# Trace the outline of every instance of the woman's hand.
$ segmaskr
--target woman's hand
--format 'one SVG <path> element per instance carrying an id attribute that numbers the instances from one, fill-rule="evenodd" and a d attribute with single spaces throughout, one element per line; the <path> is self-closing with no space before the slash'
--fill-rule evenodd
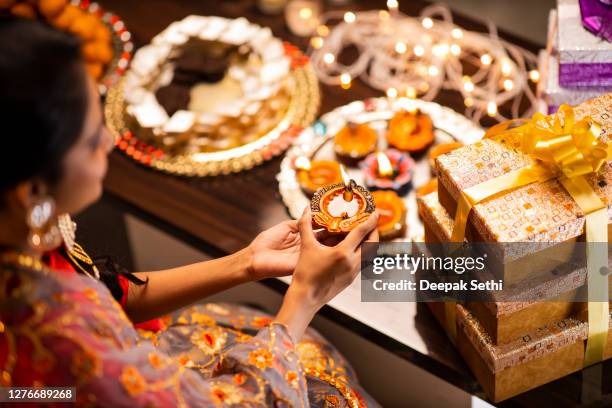
<path id="1" fill-rule="evenodd" d="M 249 273 L 251 280 L 258 280 L 266 278 L 276 277 L 290 275 L 296 267 L 299 255 L 301 241 L 296 219 L 280 223 L 260 233 L 251 243 L 247 248 L 251 258 Z"/>
<path id="2" fill-rule="evenodd" d="M 378 214 L 374 213 L 364 222 L 351 231 L 347 236 L 334 246 L 328 246 L 320 243 L 313 231 L 310 210 L 306 209 L 299 223 L 299 229 L 301 240 L 299 257 L 292 281 L 276 320 L 287 325 L 294 340 L 299 339 L 317 311 L 340 292 L 352 283 L 359 272 L 361 263 L 361 244 L 364 240 L 378 242 L 378 234 L 376 229 Z"/>

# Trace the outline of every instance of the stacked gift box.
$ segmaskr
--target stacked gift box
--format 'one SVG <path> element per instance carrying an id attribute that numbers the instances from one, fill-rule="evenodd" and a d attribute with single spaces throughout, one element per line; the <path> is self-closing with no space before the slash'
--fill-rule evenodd
<path id="1" fill-rule="evenodd" d="M 542 104 L 540 110 L 546 113 L 554 113 L 561 104 L 577 105 L 592 98 L 612 91 L 612 5 L 605 5 L 606 0 L 558 0 L 557 9 L 551 11 L 548 24 L 548 40 L 547 49 L 540 52 L 538 62 L 541 78 L 538 90 L 539 98 Z"/>
<path id="2" fill-rule="evenodd" d="M 585 251 L 585 246 L 577 243 L 584 241 L 585 215 L 558 179 L 553 178 L 502 192 L 474 205 L 469 213 L 464 236 L 468 242 L 498 243 L 501 249 L 508 243 L 534 243 L 523 247 L 535 252 L 518 256 L 507 254 L 501 257 L 503 265 L 494 272 L 484 271 L 482 280 L 489 280 L 488 273 L 504 280 L 508 285 L 502 296 L 492 295 L 490 301 L 467 301 L 459 303 L 428 303 L 433 313 L 455 342 L 456 346 L 492 401 L 498 402 L 582 369 L 585 364 L 585 350 L 589 333 L 588 302 L 577 294 L 586 287 L 588 279 L 586 264 L 577 264 L 568 260 L 578 252 Z M 518 150 L 511 140 L 500 141 L 491 137 L 436 158 L 436 172 L 439 178 L 438 190 L 419 199 L 419 212 L 425 226 L 425 242 L 430 243 L 450 242 L 455 224 L 454 215 L 461 195 L 464 190 L 530 165 L 534 159 Z M 612 93 L 578 105 L 574 110 L 577 121 L 587 116 L 602 125 L 601 139 L 607 141 L 612 132 Z M 612 237 L 612 161 L 608 161 L 595 173 L 585 175 L 588 184 L 607 207 L 607 234 Z M 612 358 L 612 334 L 603 343 L 603 359 Z M 607 315 L 608 326 L 612 331 L 612 319 Z M 608 291 L 612 294 L 612 286 L 608 281 Z"/>

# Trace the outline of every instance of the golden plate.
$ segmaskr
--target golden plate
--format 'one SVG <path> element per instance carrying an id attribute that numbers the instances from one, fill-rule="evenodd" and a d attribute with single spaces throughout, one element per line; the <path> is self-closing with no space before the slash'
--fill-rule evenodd
<path id="1" fill-rule="evenodd" d="M 312 123 L 318 111 L 320 99 L 318 80 L 307 58 L 296 48 L 286 43 L 285 47 L 292 60 L 292 69 L 289 77 L 295 84 L 285 116 L 280 121 L 271 131 L 254 141 L 238 147 L 222 151 L 206 153 L 179 154 L 173 155 L 157 147 L 145 143 L 134 136 L 128 127 L 126 119 L 123 79 L 109 90 L 106 98 L 104 110 L 107 126 L 115 136 L 117 147 L 133 159 L 144 165 L 172 174 L 187 176 L 213 176 L 238 172 L 250 169 L 284 152 L 301 131 Z"/>

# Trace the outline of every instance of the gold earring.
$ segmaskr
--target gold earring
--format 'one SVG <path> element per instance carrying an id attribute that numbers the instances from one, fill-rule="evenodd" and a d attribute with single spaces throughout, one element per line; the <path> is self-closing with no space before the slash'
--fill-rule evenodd
<path id="1" fill-rule="evenodd" d="M 57 225 L 55 214 L 55 203 L 53 198 L 47 196 L 39 200 L 28 210 L 27 215 L 26 222 L 30 229 L 28 237 L 28 242 L 32 249 L 39 251 L 46 251 L 57 248 L 62 242 L 61 234 Z"/>

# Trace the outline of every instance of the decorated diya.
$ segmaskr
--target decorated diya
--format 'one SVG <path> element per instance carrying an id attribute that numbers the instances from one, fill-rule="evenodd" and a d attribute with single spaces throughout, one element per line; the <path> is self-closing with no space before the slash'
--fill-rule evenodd
<path id="1" fill-rule="evenodd" d="M 311 196 L 320 188 L 332 184 L 337 184 L 343 182 L 340 164 L 332 160 L 310 160 L 304 156 L 300 156 L 293 162 L 296 169 L 296 176 L 299 184 L 306 194 Z"/>
<path id="2" fill-rule="evenodd" d="M 406 231 L 406 207 L 403 200 L 393 191 L 376 191 L 371 194 L 374 200 L 379 216 L 377 228 L 381 240 L 389 240 L 404 236 Z"/>
<path id="3" fill-rule="evenodd" d="M 357 124 L 350 122 L 335 135 L 334 142 L 336 155 L 342 160 L 348 163 L 352 164 L 362 159 L 375 150 L 378 138 L 376 131 L 366 124 Z"/>
<path id="4" fill-rule="evenodd" d="M 351 179 L 347 182 L 348 178 L 342 169 L 344 182 L 326 186 L 318 189 L 312 198 L 311 203 L 312 218 L 314 223 L 332 233 L 348 233 L 358 225 L 366 220 L 374 211 L 376 207 L 371 194 L 363 187 L 358 185 Z"/>
<path id="5" fill-rule="evenodd" d="M 414 160 L 406 154 L 394 149 L 390 149 L 385 152 L 378 152 L 368 155 L 361 165 L 366 187 L 372 191 L 381 190 L 392 190 L 396 192 L 400 195 L 405 195 L 411 188 L 413 172 L 415 165 Z"/>
<path id="6" fill-rule="evenodd" d="M 433 173 L 435 173 L 435 159 L 440 156 L 463 146 L 465 145 L 460 142 L 451 142 L 447 143 L 441 143 L 434 146 L 430 149 L 429 154 L 429 159 L 430 167 Z"/>
<path id="7" fill-rule="evenodd" d="M 405 110 L 398 111 L 391 119 L 386 137 L 389 145 L 403 151 L 415 154 L 423 153 L 435 140 L 435 135 L 433 129 L 433 123 L 430 117 L 426 114 L 417 109 L 413 111 Z"/>

